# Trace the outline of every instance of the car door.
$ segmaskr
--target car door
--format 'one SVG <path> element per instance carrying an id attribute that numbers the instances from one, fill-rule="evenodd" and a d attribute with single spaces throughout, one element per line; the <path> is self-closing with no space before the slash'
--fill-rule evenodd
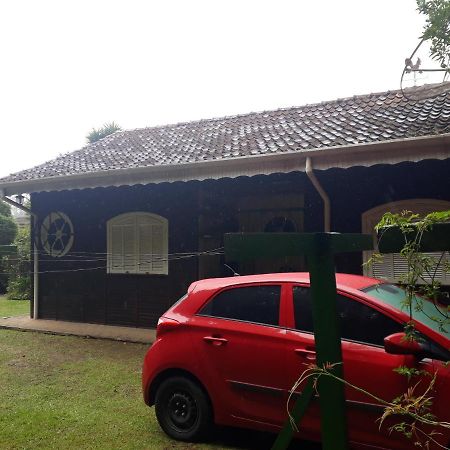
<path id="1" fill-rule="evenodd" d="M 235 286 L 220 291 L 207 302 L 190 321 L 189 325 L 195 348 L 195 355 L 202 360 L 205 374 L 213 387 L 212 399 L 231 417 L 271 424 L 279 424 L 283 421 L 286 392 L 285 353 L 286 329 L 280 326 L 281 284 L 263 284 L 265 285 Z"/>
<path id="2" fill-rule="evenodd" d="M 410 356 L 386 354 L 383 345 L 384 336 L 403 331 L 403 325 L 379 310 L 366 304 L 362 300 L 340 293 L 336 298 L 341 330 L 344 377 L 346 381 L 384 400 L 390 401 L 407 390 L 407 379 L 393 370 L 404 365 L 414 366 L 415 360 Z M 404 438 L 398 434 L 389 432 L 388 427 L 393 423 L 388 420 L 379 430 L 379 419 L 383 412 L 381 405 L 373 398 L 356 389 L 346 387 L 345 392 L 347 408 L 347 418 L 350 441 L 391 449 L 405 448 Z M 288 332 L 289 345 L 287 361 L 290 383 L 294 382 L 310 363 L 314 362 L 315 354 L 310 290 L 308 286 L 292 286 L 293 316 L 293 327 Z M 320 416 L 317 402 L 310 409 L 303 423 L 305 430 L 318 434 L 320 427 Z"/>

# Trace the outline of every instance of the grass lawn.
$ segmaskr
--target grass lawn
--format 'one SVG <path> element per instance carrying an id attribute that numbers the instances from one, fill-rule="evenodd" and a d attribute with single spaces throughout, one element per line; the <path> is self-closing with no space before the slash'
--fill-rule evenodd
<path id="1" fill-rule="evenodd" d="M 13 449 L 203 449 L 269 449 L 273 436 L 247 431 L 228 429 L 221 429 L 210 444 L 185 444 L 169 440 L 159 428 L 154 415 L 154 409 L 146 407 L 142 400 L 140 382 L 140 371 L 146 345 L 6 330 L 0 330 L 0 377 L 1 383 L 0 406 L 0 448 Z"/>
<path id="2" fill-rule="evenodd" d="M 27 300 L 9 300 L 4 296 L 0 295 L 0 317 L 9 317 L 13 316 L 29 314 L 30 310 L 30 302 Z"/>

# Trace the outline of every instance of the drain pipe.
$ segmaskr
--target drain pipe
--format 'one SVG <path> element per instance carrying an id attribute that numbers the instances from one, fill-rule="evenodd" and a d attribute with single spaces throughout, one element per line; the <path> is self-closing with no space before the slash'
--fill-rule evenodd
<path id="1" fill-rule="evenodd" d="M 33 319 L 38 319 L 38 305 L 39 283 L 39 266 L 38 251 L 36 243 L 33 238 Z M 5 196 L 3 191 L 0 189 L 0 199 L 6 203 L 25 212 L 33 218 L 34 224 L 35 229 L 37 225 L 37 215 L 28 208 L 16 202 Z"/>
<path id="2" fill-rule="evenodd" d="M 324 232 L 330 232 L 331 227 L 330 226 L 331 221 L 330 206 L 330 199 L 318 180 L 313 170 L 312 161 L 310 157 L 306 157 L 306 162 L 305 171 L 308 177 L 316 189 L 323 201 L 324 207 Z"/>

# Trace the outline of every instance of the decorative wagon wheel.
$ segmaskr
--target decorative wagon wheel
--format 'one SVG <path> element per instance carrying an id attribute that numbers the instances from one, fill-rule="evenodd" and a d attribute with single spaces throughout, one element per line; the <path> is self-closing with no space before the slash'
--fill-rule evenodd
<path id="1" fill-rule="evenodd" d="M 42 222 L 40 232 L 40 238 L 43 249 L 51 256 L 56 257 L 62 257 L 71 249 L 74 239 L 74 232 L 73 225 L 69 217 L 62 212 L 58 211 L 56 212 L 52 212 L 48 215 L 45 218 Z"/>

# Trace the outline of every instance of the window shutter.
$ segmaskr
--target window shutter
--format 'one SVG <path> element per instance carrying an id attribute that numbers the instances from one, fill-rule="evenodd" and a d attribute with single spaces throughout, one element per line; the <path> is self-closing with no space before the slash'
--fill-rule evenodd
<path id="1" fill-rule="evenodd" d="M 123 225 L 122 228 L 123 255 L 123 269 L 125 273 L 134 273 L 136 270 L 136 253 L 135 248 L 136 244 L 135 240 L 135 229 L 133 225 Z"/>
<path id="2" fill-rule="evenodd" d="M 139 212 L 121 215 L 111 219 L 108 223 L 108 234 L 107 238 L 108 242 L 108 273 L 161 274 L 168 274 L 168 221 L 162 217 L 148 213 Z"/>
<path id="3" fill-rule="evenodd" d="M 122 230 L 122 228 L 120 225 L 116 225 L 111 227 L 110 236 L 111 246 L 108 257 L 110 258 L 109 272 L 113 273 L 118 272 L 123 272 L 124 268 L 123 255 Z"/>
<path id="4" fill-rule="evenodd" d="M 152 260 L 154 256 L 152 246 L 152 240 L 151 225 L 148 223 L 139 223 L 138 228 L 139 249 L 138 272 L 143 273 L 152 273 Z"/>
<path id="5" fill-rule="evenodd" d="M 407 259 L 397 252 L 393 254 L 385 254 L 381 261 L 374 262 L 368 272 L 368 275 L 388 280 L 394 282 L 400 281 L 406 275 L 408 268 Z M 435 265 L 429 274 L 425 274 L 423 282 L 431 282 L 433 278 L 443 284 L 446 285 L 450 284 L 450 273 L 443 271 L 446 264 L 450 264 L 450 256 L 449 252 L 442 253 L 438 252 L 431 252 L 429 253 L 423 253 L 423 255 L 433 258 L 435 261 Z"/>
<path id="6" fill-rule="evenodd" d="M 153 254 L 152 267 L 153 272 L 161 274 L 167 273 L 168 264 L 167 257 L 167 251 L 165 251 L 165 245 L 166 239 L 163 225 L 159 224 L 154 224 L 152 227 Z"/>
<path id="7" fill-rule="evenodd" d="M 133 225 L 121 224 L 119 225 L 111 225 L 109 240 L 110 239 L 109 259 L 110 263 L 108 265 L 110 273 L 131 273 L 135 271 L 136 264 L 135 253 L 135 240 L 134 229 Z"/>

